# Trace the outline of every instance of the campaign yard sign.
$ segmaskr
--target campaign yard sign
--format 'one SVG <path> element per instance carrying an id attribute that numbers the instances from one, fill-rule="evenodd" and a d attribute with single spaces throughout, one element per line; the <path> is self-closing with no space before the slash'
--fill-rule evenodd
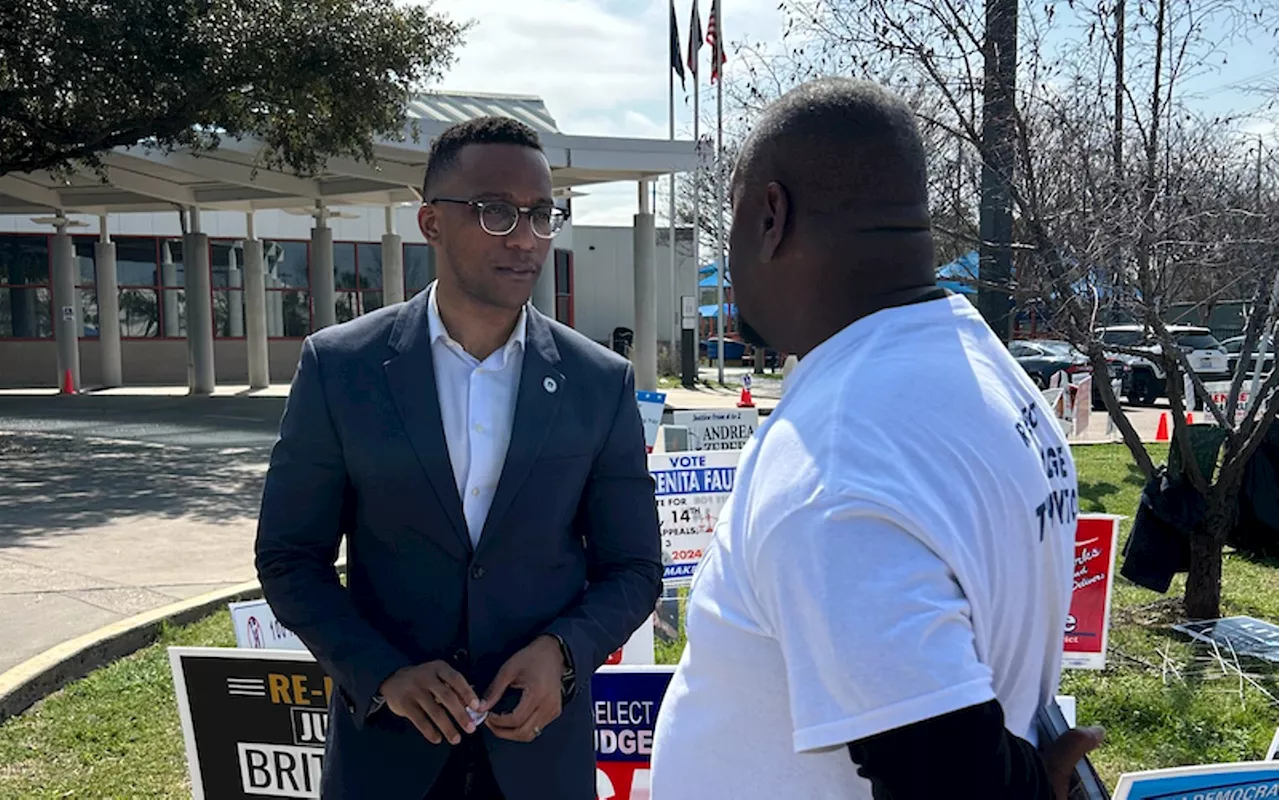
<path id="1" fill-rule="evenodd" d="M 226 800 L 267 797 L 318 798 L 327 724 L 327 704 L 334 685 L 308 652 L 302 651 L 175 647 L 168 650 L 184 738 L 193 796 L 197 800 Z"/>
<path id="2" fill-rule="evenodd" d="M 666 397 L 665 393 L 642 391 L 636 390 L 637 404 L 641 415 L 647 452 L 651 453 L 656 444 L 664 410 Z"/>
<path id="3" fill-rule="evenodd" d="M 735 451 L 743 449 L 758 426 L 759 411 L 756 407 L 736 409 L 673 411 L 673 425 L 688 427 L 691 449 L 697 451 Z"/>
<path id="4" fill-rule="evenodd" d="M 1064 635 L 1064 668 L 1104 669 L 1105 659 L 1114 571 L 1115 554 L 1119 517 L 1108 515 L 1081 514 L 1078 519 L 1076 537 L 1072 597 Z"/>
<path id="5" fill-rule="evenodd" d="M 169 654 L 194 800 L 232 800 L 267 797 L 318 798 L 328 721 L 327 704 L 335 686 L 308 652 L 235 648 L 171 647 Z M 649 767 L 658 710 L 675 667 L 626 665 L 602 667 L 592 678 L 593 712 L 596 725 L 597 785 L 600 800 L 649 800 Z"/>
<path id="6" fill-rule="evenodd" d="M 684 586 L 691 584 L 692 575 L 710 540 L 722 508 L 733 488 L 740 451 L 694 452 L 654 454 L 649 456 L 649 470 L 655 482 L 655 492 L 662 540 L 663 578 L 667 585 Z"/>
<path id="7" fill-rule="evenodd" d="M 265 599 L 229 603 L 229 607 L 236 638 L 237 647 L 256 649 L 306 650 L 306 647 L 296 635 L 280 623 Z"/>
<path id="8" fill-rule="evenodd" d="M 645 620 L 632 634 L 628 641 L 606 658 L 605 665 L 652 665 L 655 661 L 655 633 L 654 614 L 650 614 Z"/>
<path id="9" fill-rule="evenodd" d="M 1122 775 L 1113 800 L 1261 800 L 1280 797 L 1280 765 L 1274 762 L 1261 761 L 1224 764 L 1215 764 L 1174 768 Z"/>
<path id="10" fill-rule="evenodd" d="M 1214 381 L 1205 383 L 1205 388 L 1215 405 L 1224 412 L 1226 411 L 1232 383 L 1231 381 Z M 1240 425 L 1247 414 L 1251 397 L 1247 384 L 1241 387 L 1237 396 L 1237 403 L 1235 415 L 1235 424 Z M 1206 422 L 1216 422 L 1215 416 L 1207 409 L 1202 413 Z"/>
<path id="11" fill-rule="evenodd" d="M 592 680 L 593 711 L 595 720 L 596 774 L 597 800 L 650 800 L 650 763 L 655 725 L 660 705 L 674 671 L 673 666 L 605 666 L 595 673 Z"/>

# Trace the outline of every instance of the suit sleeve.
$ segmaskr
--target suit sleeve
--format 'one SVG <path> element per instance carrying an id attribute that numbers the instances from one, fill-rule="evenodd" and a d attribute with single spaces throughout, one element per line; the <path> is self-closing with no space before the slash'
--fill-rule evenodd
<path id="1" fill-rule="evenodd" d="M 628 364 L 608 436 L 596 459 L 584 490 L 579 515 L 579 525 L 584 534 L 588 564 L 588 584 L 578 603 L 551 624 L 545 633 L 559 636 L 569 648 L 580 686 L 615 650 L 622 645 L 654 609 L 661 592 L 662 572 L 659 529 L 653 482 L 648 469 L 643 427 L 635 399 L 634 372 Z"/>
<path id="2" fill-rule="evenodd" d="M 362 725 L 382 681 L 397 670 L 413 663 L 363 618 L 340 580 L 334 566 L 349 509 L 344 507 L 350 486 L 341 445 L 328 408 L 315 346 L 309 337 L 304 344 L 266 476 L 255 547 L 255 563 L 265 597 L 282 624 L 295 632 L 337 684 L 358 725 Z"/>

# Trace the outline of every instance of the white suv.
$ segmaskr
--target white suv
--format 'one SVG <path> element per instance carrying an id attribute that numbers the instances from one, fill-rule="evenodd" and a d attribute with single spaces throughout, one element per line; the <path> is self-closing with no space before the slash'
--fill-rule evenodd
<path id="1" fill-rule="evenodd" d="M 1168 330 L 1176 345 L 1185 353 L 1193 371 L 1205 382 L 1230 380 L 1228 352 L 1207 327 L 1169 324 Z M 1125 374 L 1124 392 L 1128 401 L 1133 404 L 1151 406 L 1157 398 L 1165 396 L 1166 376 L 1162 365 L 1158 360 L 1126 355 L 1119 355 L 1131 367 Z M 1140 349 L 1156 354 L 1160 347 L 1152 332 L 1140 325 L 1117 325 L 1096 330 L 1104 345 L 1117 345 Z"/>

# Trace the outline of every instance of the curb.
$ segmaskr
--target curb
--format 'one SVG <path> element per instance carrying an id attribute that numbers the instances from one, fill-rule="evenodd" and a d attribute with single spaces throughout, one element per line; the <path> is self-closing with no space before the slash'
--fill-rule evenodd
<path id="1" fill-rule="evenodd" d="M 18 715 L 57 690 L 97 669 L 147 646 L 158 639 L 164 623 L 185 624 L 196 621 L 222 608 L 229 602 L 262 597 L 259 581 L 254 580 L 159 607 L 113 623 L 55 646 L 0 674 L 0 722 Z"/>

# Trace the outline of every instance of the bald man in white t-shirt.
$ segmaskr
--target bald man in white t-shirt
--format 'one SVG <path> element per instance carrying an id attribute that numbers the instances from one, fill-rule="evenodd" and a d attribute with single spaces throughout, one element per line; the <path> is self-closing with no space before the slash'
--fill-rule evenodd
<path id="1" fill-rule="evenodd" d="M 653 800 L 774 799 L 1064 798 L 1070 770 L 1101 737 L 1098 731 L 1075 731 L 1037 753 L 1033 720 L 1058 687 L 1063 633 L 1071 589 L 1078 488 L 1070 450 L 1035 386 L 968 301 L 936 287 L 922 144 L 909 107 L 872 84 L 830 78 L 797 88 L 762 113 L 732 176 L 731 260 L 741 331 L 753 344 L 801 355 L 780 403 L 742 453 L 736 485 L 692 584 L 687 624 L 688 644 L 659 713 L 652 764 Z"/>

